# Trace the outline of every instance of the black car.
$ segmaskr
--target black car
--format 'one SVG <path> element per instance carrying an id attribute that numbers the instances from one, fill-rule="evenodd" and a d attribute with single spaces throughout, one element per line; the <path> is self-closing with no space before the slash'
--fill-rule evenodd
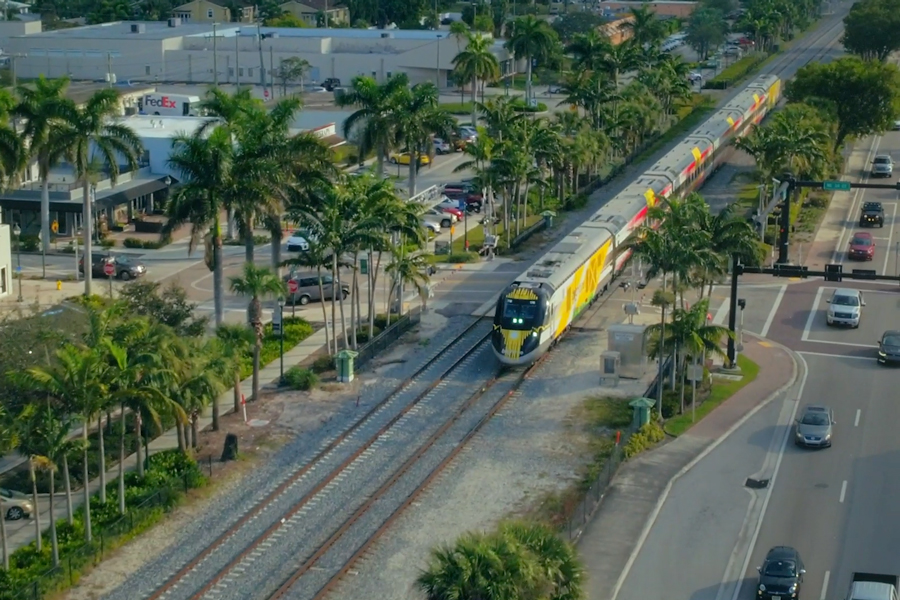
<path id="1" fill-rule="evenodd" d="M 889 330 L 884 332 L 879 342 L 878 355 L 878 362 L 881 364 L 887 364 L 900 365 L 900 331 L 896 330 Z"/>
<path id="2" fill-rule="evenodd" d="M 884 210 L 881 202 L 865 202 L 862 207 L 862 211 L 859 222 L 860 226 L 873 226 L 884 227 Z"/>
<path id="3" fill-rule="evenodd" d="M 92 277 L 107 277 L 105 270 L 105 265 L 110 264 L 114 264 L 114 277 L 126 281 L 143 276 L 147 271 L 144 264 L 127 256 L 95 255 L 92 256 Z M 84 258 L 79 260 L 79 271 L 84 274 Z"/>
<path id="4" fill-rule="evenodd" d="M 340 79 L 336 78 L 328 78 L 323 81 L 322 86 L 328 91 L 333 91 L 337 88 L 341 87 L 341 83 Z"/>
<path id="5" fill-rule="evenodd" d="M 774 600 L 789 599 L 796 600 L 799 596 L 805 571 L 803 563 L 797 550 L 787 546 L 777 546 L 769 550 L 761 567 L 758 567 L 759 575 L 757 590 L 757 598 L 761 600 Z"/>

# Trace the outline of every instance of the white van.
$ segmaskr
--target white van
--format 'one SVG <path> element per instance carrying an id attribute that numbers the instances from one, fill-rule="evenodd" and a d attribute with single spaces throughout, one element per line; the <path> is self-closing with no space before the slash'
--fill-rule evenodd
<path id="1" fill-rule="evenodd" d="M 144 95 L 139 101 L 139 110 L 141 114 L 160 116 L 202 116 L 200 108 L 201 99 L 197 96 L 161 93 L 153 93 Z"/>

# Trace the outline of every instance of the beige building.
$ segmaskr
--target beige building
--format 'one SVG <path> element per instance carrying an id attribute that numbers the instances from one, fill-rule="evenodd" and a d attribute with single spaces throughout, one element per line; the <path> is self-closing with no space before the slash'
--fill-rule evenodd
<path id="1" fill-rule="evenodd" d="M 336 23 L 349 23 L 350 17 L 348 9 L 335 0 L 291 0 L 280 5 L 279 8 L 287 13 L 292 15 L 305 22 L 309 27 L 317 27 L 317 15 L 320 13 L 327 13 L 329 24 Z"/>
<path id="2" fill-rule="evenodd" d="M 172 17 L 181 19 L 185 23 L 228 23 L 234 21 L 245 23 L 253 23 L 256 19 L 256 6 L 251 3 L 245 3 L 240 9 L 240 14 L 232 15 L 229 8 L 208 0 L 194 0 L 191 2 L 175 7 L 172 12 Z"/>
<path id="3" fill-rule="evenodd" d="M 205 84 L 213 82 L 216 74 L 220 84 L 270 84 L 283 59 L 297 57 L 307 60 L 311 66 L 305 81 L 311 83 L 334 77 L 346 84 L 355 76 L 364 75 L 383 81 L 395 73 L 405 72 L 413 83 L 432 81 L 444 88 L 453 87 L 448 80 L 459 46 L 445 31 L 261 28 L 262 40 L 257 36 L 258 28 L 244 26 L 218 27 L 214 38 L 212 24 L 184 23 L 175 18 L 169 22 L 119 22 L 9 37 L 4 51 L 22 56 L 16 61 L 19 78 L 56 77 L 68 74 L 72 79 L 104 81 L 109 67 L 120 85 L 131 86 L 169 82 Z M 514 69 L 512 57 L 498 41 L 493 48 L 504 75 L 523 68 Z"/>
<path id="4" fill-rule="evenodd" d="M 12 227 L 8 224 L 0 223 L 0 298 L 10 295 L 13 289 L 13 279 L 12 254 L 11 250 L 12 242 Z"/>

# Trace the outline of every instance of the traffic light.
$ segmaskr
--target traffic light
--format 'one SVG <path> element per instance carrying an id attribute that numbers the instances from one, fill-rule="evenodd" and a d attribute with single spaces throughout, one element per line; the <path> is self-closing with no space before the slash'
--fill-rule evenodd
<path id="1" fill-rule="evenodd" d="M 825 267 L 826 276 L 825 274 L 825 281 L 836 282 L 842 282 L 842 264 L 829 264 L 825 266 Z"/>

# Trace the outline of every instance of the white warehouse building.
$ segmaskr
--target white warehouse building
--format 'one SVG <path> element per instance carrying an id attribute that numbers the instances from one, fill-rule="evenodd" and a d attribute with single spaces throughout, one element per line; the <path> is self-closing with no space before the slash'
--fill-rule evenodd
<path id="1" fill-rule="evenodd" d="M 406 72 L 412 83 L 439 81 L 442 88 L 450 86 L 449 75 L 459 48 L 458 42 L 445 31 L 275 28 L 249 26 L 182 23 L 179 18 L 164 22 L 119 22 L 10 36 L 6 41 L 5 52 L 16 56 L 17 75 L 22 78 L 70 76 L 74 80 L 106 80 L 110 72 L 119 84 L 176 82 L 205 84 L 213 82 L 217 71 L 219 84 L 262 84 L 261 65 L 266 69 L 266 81 L 269 85 L 282 60 L 297 56 L 310 62 L 309 82 L 320 82 L 327 78 L 339 78 L 344 85 L 357 75 L 368 75 L 382 81 L 394 73 Z M 500 62 L 503 75 L 512 72 L 514 65 L 511 56 L 498 41 L 492 50 Z"/>

